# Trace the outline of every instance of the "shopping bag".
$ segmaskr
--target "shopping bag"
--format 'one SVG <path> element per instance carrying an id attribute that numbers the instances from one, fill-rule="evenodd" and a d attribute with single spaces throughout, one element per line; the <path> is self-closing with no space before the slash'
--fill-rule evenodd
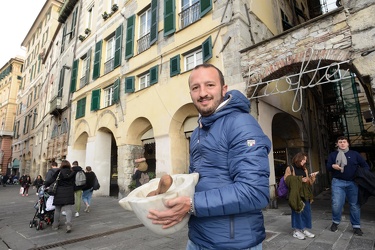
<path id="1" fill-rule="evenodd" d="M 20 194 L 23 194 L 24 192 L 24 187 L 20 187 Z"/>

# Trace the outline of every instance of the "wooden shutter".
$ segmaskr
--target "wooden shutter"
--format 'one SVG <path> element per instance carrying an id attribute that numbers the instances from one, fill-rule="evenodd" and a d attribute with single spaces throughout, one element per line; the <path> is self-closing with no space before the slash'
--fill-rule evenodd
<path id="1" fill-rule="evenodd" d="M 129 77 L 126 77 L 125 80 L 125 93 L 133 93 L 135 90 L 135 77 L 133 76 Z"/>
<path id="2" fill-rule="evenodd" d="M 150 69 L 150 85 L 152 85 L 158 82 L 158 65 L 155 66 Z"/>
<path id="3" fill-rule="evenodd" d="M 77 105 L 76 115 L 76 119 L 80 118 L 85 116 L 86 100 L 86 96 L 85 98 L 78 100 Z"/>
<path id="4" fill-rule="evenodd" d="M 76 86 L 78 70 L 78 60 L 74 60 L 73 63 L 71 75 L 70 94 L 71 93 L 72 93 L 76 91 Z"/>
<path id="5" fill-rule="evenodd" d="M 98 90 L 94 90 L 92 91 L 91 106 L 91 111 L 95 111 L 99 109 L 100 109 L 100 89 L 96 89 Z"/>
<path id="6" fill-rule="evenodd" d="M 212 9 L 212 0 L 200 0 L 200 17 L 202 17 Z"/>
<path id="7" fill-rule="evenodd" d="M 114 63 L 114 68 L 115 68 L 121 65 L 121 55 L 122 37 L 122 24 L 116 29 L 115 34 L 115 46 Z"/>
<path id="8" fill-rule="evenodd" d="M 170 77 L 172 77 L 179 74 L 180 72 L 180 55 L 178 55 L 170 59 Z"/>
<path id="9" fill-rule="evenodd" d="M 114 82 L 113 91 L 113 103 L 117 103 L 119 102 L 120 90 L 120 79 L 118 79 Z"/>
<path id="10" fill-rule="evenodd" d="M 202 44 L 202 52 L 203 62 L 207 62 L 208 60 L 212 58 L 212 44 L 211 37 L 212 36 L 208 37 L 209 38 L 205 40 Z"/>
<path id="11" fill-rule="evenodd" d="M 58 91 L 57 95 L 58 97 L 62 97 L 63 92 L 63 88 L 65 75 L 65 69 L 63 68 L 61 68 L 60 73 L 59 83 L 58 87 Z"/>
<path id="12" fill-rule="evenodd" d="M 164 0 L 164 36 L 167 36 L 175 32 L 175 0 Z"/>
<path id="13" fill-rule="evenodd" d="M 73 13 L 73 17 L 72 19 L 71 30 L 70 39 L 71 39 L 75 36 L 75 32 L 77 20 L 77 9 L 76 7 Z"/>
<path id="14" fill-rule="evenodd" d="M 96 79 L 100 76 L 100 70 L 101 54 L 102 44 L 102 40 L 100 40 L 100 41 L 96 43 L 95 48 L 94 64 L 93 73 L 93 77 L 94 81 Z"/>
<path id="15" fill-rule="evenodd" d="M 152 0 L 151 3 L 151 19 L 150 38 L 150 45 L 154 44 L 157 41 L 158 37 L 158 1 L 156 0 Z"/>
<path id="16" fill-rule="evenodd" d="M 85 84 L 88 84 L 89 83 L 90 75 L 91 58 L 92 49 L 90 48 L 87 53 L 86 55 L 87 57 L 87 62 L 85 76 L 86 76 L 85 79 Z"/>
<path id="17" fill-rule="evenodd" d="M 133 53 L 134 41 L 134 25 L 135 15 L 134 15 L 130 17 L 129 17 L 127 21 L 126 40 L 125 55 L 125 59 L 128 59 L 132 57 L 134 52 Z"/>

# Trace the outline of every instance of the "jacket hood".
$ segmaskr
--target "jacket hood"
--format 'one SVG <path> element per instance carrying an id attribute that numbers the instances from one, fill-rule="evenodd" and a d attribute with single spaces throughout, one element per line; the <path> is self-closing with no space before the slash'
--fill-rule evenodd
<path id="1" fill-rule="evenodd" d="M 236 90 L 232 90 L 227 92 L 224 98 L 224 102 L 217 109 L 212 115 L 206 117 L 202 117 L 202 115 L 199 119 L 198 122 L 202 127 L 206 127 L 211 125 L 214 121 L 223 116 L 227 115 L 228 113 L 239 112 L 243 113 L 244 112 L 249 113 L 250 111 L 250 102 L 240 91 Z"/>

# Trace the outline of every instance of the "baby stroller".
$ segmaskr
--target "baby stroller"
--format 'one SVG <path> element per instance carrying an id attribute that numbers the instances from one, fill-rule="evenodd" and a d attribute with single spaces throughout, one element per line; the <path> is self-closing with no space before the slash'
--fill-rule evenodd
<path id="1" fill-rule="evenodd" d="M 47 227 L 46 226 L 51 224 L 53 223 L 54 211 L 55 207 L 52 204 L 53 200 L 53 196 L 50 196 L 46 191 L 45 187 L 41 186 L 38 190 L 38 200 L 34 206 L 36 210 L 35 214 L 33 218 L 30 222 L 29 227 L 31 228 L 35 226 L 37 231 L 38 230 L 42 230 Z"/>

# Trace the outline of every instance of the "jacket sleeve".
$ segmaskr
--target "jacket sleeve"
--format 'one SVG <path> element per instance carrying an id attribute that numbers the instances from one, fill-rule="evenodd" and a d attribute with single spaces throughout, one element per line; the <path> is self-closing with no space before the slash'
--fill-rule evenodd
<path id="1" fill-rule="evenodd" d="M 223 164 L 228 168 L 228 174 L 232 182 L 218 187 L 195 193 L 194 198 L 195 214 L 199 217 L 229 215 L 254 211 L 262 209 L 268 205 L 269 201 L 269 176 L 270 172 L 269 165 L 268 154 L 270 150 L 270 141 L 261 129 L 258 123 L 253 117 L 248 114 L 243 113 L 233 117 L 226 117 L 228 123 L 220 136 L 220 143 L 222 147 L 227 149 L 227 162 L 218 162 L 218 165 Z"/>
<path id="2" fill-rule="evenodd" d="M 334 169 L 333 169 L 332 165 L 335 164 L 336 160 L 336 155 L 338 155 L 333 153 L 335 152 L 333 152 L 329 154 L 328 159 L 326 165 L 326 167 L 327 171 L 331 172 L 334 171 L 338 171 Z"/>

